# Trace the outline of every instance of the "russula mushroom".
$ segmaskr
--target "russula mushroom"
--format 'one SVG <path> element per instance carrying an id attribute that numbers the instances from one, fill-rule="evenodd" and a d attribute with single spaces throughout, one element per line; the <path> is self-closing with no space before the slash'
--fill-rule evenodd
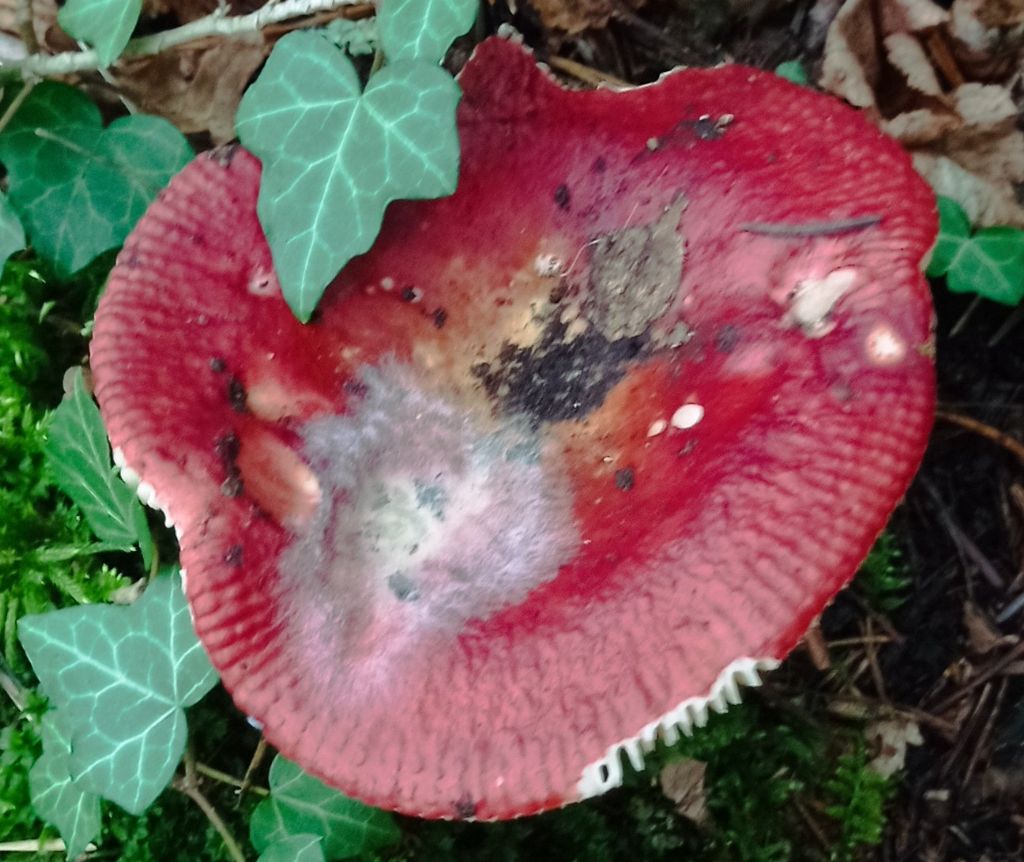
<path id="1" fill-rule="evenodd" d="M 930 430 L 934 396 L 929 297 L 920 266 L 936 231 L 933 198 L 899 147 L 842 104 L 748 67 L 678 71 L 651 86 L 618 93 L 563 91 L 516 44 L 483 42 L 461 76 L 461 184 L 450 199 L 392 204 L 375 248 L 342 270 L 310 326 L 297 323 L 279 293 L 255 207 L 261 166 L 240 148 L 201 155 L 175 179 L 126 241 L 97 314 L 91 354 L 97 393 L 119 463 L 176 525 L 196 629 L 238 706 L 261 723 L 270 742 L 321 779 L 369 803 L 427 817 L 501 818 L 547 809 L 612 788 L 658 737 L 671 741 L 731 702 L 785 656 L 861 562 L 914 473 Z"/>

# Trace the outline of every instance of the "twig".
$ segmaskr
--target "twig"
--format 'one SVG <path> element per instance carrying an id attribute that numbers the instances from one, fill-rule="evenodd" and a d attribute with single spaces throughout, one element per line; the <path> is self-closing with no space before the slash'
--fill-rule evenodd
<path id="1" fill-rule="evenodd" d="M 29 78 L 24 84 L 0 118 L 0 133 L 4 130 L 35 86 L 40 80 L 36 78 Z"/>
<path id="2" fill-rule="evenodd" d="M 1010 681 L 1005 678 L 1001 681 L 994 705 L 988 712 L 988 716 L 977 739 L 969 761 L 963 773 L 961 787 L 966 788 L 970 782 L 983 750 L 988 741 L 995 723 L 1001 712 L 1004 699 Z"/>
<path id="3" fill-rule="evenodd" d="M 261 764 L 267 752 L 267 743 L 265 738 L 261 735 L 259 741 L 244 775 L 240 791 L 242 794 L 251 786 L 252 778 L 255 772 Z"/>
<path id="4" fill-rule="evenodd" d="M 247 15 L 228 16 L 224 7 L 220 7 L 211 14 L 179 27 L 154 34 L 135 38 L 129 42 L 122 55 L 125 59 L 156 54 L 169 48 L 211 36 L 228 38 L 257 32 L 269 25 L 296 18 L 356 5 L 360 0 L 286 0 L 277 4 L 259 9 Z M 94 49 L 84 51 L 68 52 L 46 56 L 38 54 L 0 65 L 0 77 L 49 77 L 96 70 L 103 65 Z"/>
<path id="5" fill-rule="evenodd" d="M 257 785 L 247 784 L 242 780 L 222 771 L 216 769 L 200 762 L 196 762 L 196 771 L 201 774 L 221 783 L 238 788 L 240 793 L 245 792 L 250 792 L 258 796 L 266 797 L 270 795 L 269 789 Z"/>
<path id="6" fill-rule="evenodd" d="M 4 658 L 0 655 L 0 686 L 20 712 L 24 711 L 28 701 L 29 691 L 20 682 Z"/>
<path id="7" fill-rule="evenodd" d="M 597 70 L 573 60 L 554 55 L 548 58 L 547 62 L 550 66 L 592 86 L 604 85 L 619 89 L 630 89 L 632 85 L 616 77 Z"/>
<path id="8" fill-rule="evenodd" d="M 933 707 L 934 712 L 941 713 L 946 711 L 969 693 L 973 689 L 984 684 L 993 677 L 998 675 L 1005 669 L 1024 655 L 1024 640 L 1018 644 L 997 662 L 958 690 Z"/>
<path id="9" fill-rule="evenodd" d="M 45 841 L 38 839 L 30 839 L 26 840 L 19 840 L 0 843 L 0 853 L 37 853 L 41 852 L 52 853 L 62 853 L 66 851 L 66 846 L 62 839 L 52 839 Z M 95 845 L 89 843 L 87 850 L 95 850 Z"/>
<path id="10" fill-rule="evenodd" d="M 34 27 L 33 0 L 18 0 L 15 11 L 17 28 L 22 41 L 27 51 L 30 55 L 38 53 L 39 46 Z"/>
<path id="11" fill-rule="evenodd" d="M 871 640 L 874 634 L 872 617 L 868 617 L 864 622 L 864 634 L 867 641 L 865 652 L 871 674 L 879 699 L 884 703 L 888 703 L 889 699 L 882 672 L 878 661 L 877 648 Z"/>
<path id="12" fill-rule="evenodd" d="M 191 799 L 199 807 L 220 836 L 230 857 L 236 862 L 246 862 L 245 856 L 236 840 L 227 826 L 214 807 L 201 791 L 198 786 L 196 761 L 190 745 L 186 750 L 184 759 L 185 775 L 176 777 L 173 781 L 171 786 Z"/>
<path id="13" fill-rule="evenodd" d="M 937 509 L 940 519 L 959 551 L 976 565 L 978 570 L 989 583 L 997 589 L 1002 591 L 1006 589 L 1006 582 L 989 559 L 984 554 L 973 541 L 960 527 L 943 501 L 938 491 L 933 484 L 923 479 L 921 484 Z"/>
<path id="14" fill-rule="evenodd" d="M 950 337 L 955 337 L 963 330 L 970 318 L 982 302 L 983 297 L 979 294 L 972 300 L 966 309 L 951 329 L 949 333 Z"/>
<path id="15" fill-rule="evenodd" d="M 968 416 L 939 409 L 936 413 L 936 417 L 970 431 L 1003 447 L 1024 463 L 1024 444 L 1007 434 L 987 424 Z"/>
<path id="16" fill-rule="evenodd" d="M 820 618 L 816 618 L 808 629 L 804 636 L 804 643 L 811 661 L 816 670 L 823 672 L 828 671 L 831 666 L 829 651 L 829 645 L 826 641 L 820 627 Z"/>
<path id="17" fill-rule="evenodd" d="M 739 225 L 739 229 L 744 232 L 770 236 L 797 237 L 830 236 L 861 230 L 879 224 L 884 218 L 880 215 L 869 215 L 829 221 L 812 221 L 799 223 L 775 222 L 744 222 Z"/>

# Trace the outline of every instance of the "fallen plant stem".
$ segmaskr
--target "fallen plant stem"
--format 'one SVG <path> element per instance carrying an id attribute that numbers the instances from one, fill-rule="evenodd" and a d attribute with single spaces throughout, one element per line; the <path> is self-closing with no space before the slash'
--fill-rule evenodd
<path id="1" fill-rule="evenodd" d="M 970 431 L 1003 447 L 1024 463 L 1024 444 L 1002 431 L 978 420 L 964 415 L 944 410 L 938 410 L 935 417 Z"/>
<path id="2" fill-rule="evenodd" d="M 268 747 L 265 737 L 261 735 L 255 750 L 250 760 L 240 785 L 240 793 L 244 794 L 251 786 L 253 776 L 255 772 L 261 764 L 266 754 Z"/>
<path id="3" fill-rule="evenodd" d="M 620 89 L 626 89 L 631 88 L 631 84 L 614 76 L 604 73 L 576 61 L 558 56 L 550 56 L 547 61 L 550 66 L 592 86 L 606 85 Z"/>
<path id="4" fill-rule="evenodd" d="M 0 133 L 5 129 L 13 117 L 39 81 L 38 77 L 26 80 L 22 88 L 17 94 L 11 102 L 0 118 Z"/>
<path id="5" fill-rule="evenodd" d="M 279 3 L 259 9 L 246 15 L 228 16 L 225 7 L 219 7 L 211 14 L 176 28 L 133 39 L 128 43 L 122 55 L 123 59 L 154 55 L 169 48 L 212 36 L 228 38 L 259 32 L 270 25 L 340 9 L 344 7 L 366 6 L 356 0 L 285 0 Z M 0 78 L 20 77 L 24 79 L 59 76 L 79 72 L 94 71 L 104 66 L 94 49 L 60 53 L 53 55 L 36 54 L 17 61 L 0 64 Z M 359 12 L 363 16 L 366 12 L 361 8 Z"/>
<path id="6" fill-rule="evenodd" d="M 186 749 L 183 762 L 185 770 L 185 776 L 176 776 L 172 782 L 171 786 L 191 799 L 202 811 L 221 838 L 229 855 L 234 862 L 246 862 L 246 858 L 239 845 L 228 827 L 215 808 L 198 787 L 197 772 L 197 766 L 193 750 L 190 744 Z"/>
<path id="7" fill-rule="evenodd" d="M 247 784 L 243 780 L 200 762 L 196 762 L 195 767 L 197 772 L 211 779 L 238 789 L 240 793 L 250 792 L 257 796 L 266 797 L 270 795 L 269 789 L 251 783 Z"/>
<path id="8" fill-rule="evenodd" d="M 997 675 L 1024 655 L 1024 641 L 1019 643 L 997 662 L 949 696 L 932 708 L 935 712 L 940 713 L 944 712 L 966 696 L 975 688 L 986 683 L 993 677 Z"/>
<path id="9" fill-rule="evenodd" d="M 0 843 L 0 853 L 62 853 L 66 851 L 66 846 L 62 839 L 51 839 L 45 841 L 41 839 L 28 839 Z M 95 850 L 94 845 L 88 844 L 87 851 Z"/>

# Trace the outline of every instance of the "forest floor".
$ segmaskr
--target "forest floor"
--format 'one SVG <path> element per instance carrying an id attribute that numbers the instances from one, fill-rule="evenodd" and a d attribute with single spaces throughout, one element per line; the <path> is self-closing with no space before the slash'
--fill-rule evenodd
<path id="1" fill-rule="evenodd" d="M 949 292 L 942 280 L 934 280 L 939 414 L 924 463 L 866 569 L 851 588 L 841 594 L 798 650 L 735 713 L 713 720 L 707 736 L 660 753 L 652 766 L 603 799 L 529 820 L 499 825 L 403 822 L 403 846 L 381 860 L 652 860 L 687 859 L 1013 862 L 1024 858 L 1024 474 L 1024 315 L 1012 307 Z M 769 70 L 799 60 L 812 86 L 824 71 L 827 32 L 840 4 L 808 0 L 611 0 L 488 2 L 476 33 L 455 47 L 454 66 L 474 39 L 512 25 L 569 86 L 649 82 L 675 66 L 741 62 Z M 119 826 L 125 860 L 223 858 L 214 852 L 182 849 L 188 833 L 209 834 L 200 816 L 170 792 L 141 834 Z M 200 708 L 208 732 L 197 754 L 227 772 L 243 774 L 258 736 L 218 693 Z M 211 109 L 188 106 L 192 140 L 201 148 L 229 136 L 233 97 L 217 89 Z M 892 121 L 912 101 L 891 82 L 878 90 L 878 116 Z M 168 18 L 208 12 L 206 0 L 165 0 L 156 4 Z M 79 82 L 116 112 L 119 88 L 96 75 Z M 997 56 L 985 82 L 999 81 L 1020 108 L 1020 72 L 1001 72 Z M 48 337 L 67 339 L 52 351 L 62 357 L 82 350 L 75 326 L 47 328 Z M 888 9 L 915 7 L 913 0 L 871 0 L 876 20 Z M 244 85 L 263 59 L 254 55 L 231 72 Z M 132 98 L 146 100 L 140 89 L 163 73 L 140 67 Z M 231 788 L 219 788 L 212 797 L 231 812 L 237 808 Z M 243 825 L 245 805 L 227 818 Z M 261 3 L 234 3 L 242 12 Z"/>

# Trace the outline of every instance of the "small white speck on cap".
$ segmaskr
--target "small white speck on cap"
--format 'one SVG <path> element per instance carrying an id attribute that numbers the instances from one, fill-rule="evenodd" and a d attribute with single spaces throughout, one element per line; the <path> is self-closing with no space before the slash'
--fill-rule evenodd
<path id="1" fill-rule="evenodd" d="M 870 330 L 866 338 L 865 344 L 868 358 L 877 365 L 893 365 L 903 360 L 906 354 L 906 343 L 885 323 L 877 325 Z"/>
<path id="2" fill-rule="evenodd" d="M 549 254 L 539 254 L 534 261 L 534 269 L 537 275 L 541 277 L 553 277 L 559 275 L 563 268 L 563 261 L 555 255 Z"/>
<path id="3" fill-rule="evenodd" d="M 663 419 L 657 419 L 649 428 L 647 434 L 648 437 L 653 437 L 661 434 L 668 428 L 668 422 Z"/>
<path id="4" fill-rule="evenodd" d="M 392 290 L 395 285 L 395 280 L 391 277 L 385 277 L 380 280 L 380 286 L 383 290 L 388 291 Z"/>
<path id="5" fill-rule="evenodd" d="M 700 423 L 704 417 L 705 411 L 702 405 L 694 403 L 688 403 L 679 407 L 674 413 L 671 419 L 671 425 L 675 428 L 682 430 L 688 429 L 693 427 Z"/>

